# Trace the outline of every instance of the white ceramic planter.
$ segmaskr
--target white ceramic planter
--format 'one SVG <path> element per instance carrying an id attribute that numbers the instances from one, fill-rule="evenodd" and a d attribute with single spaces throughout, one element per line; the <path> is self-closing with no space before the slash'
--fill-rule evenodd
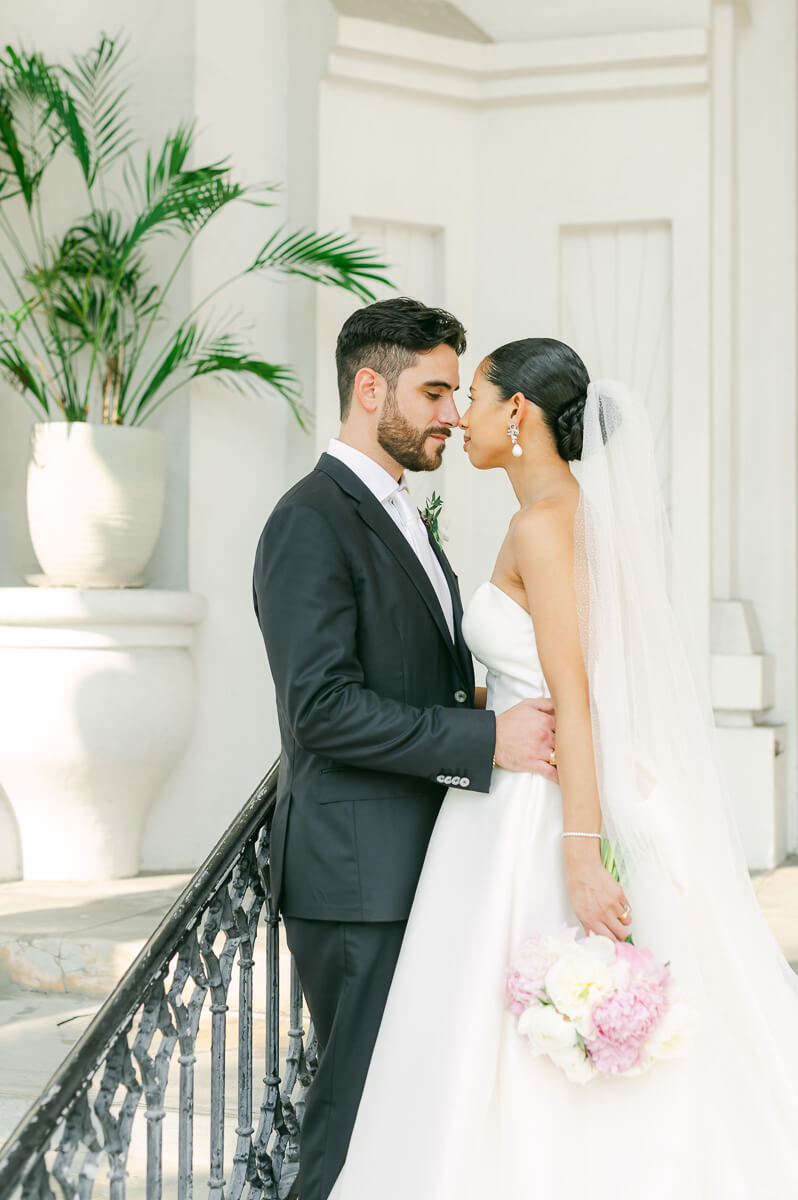
<path id="1" fill-rule="evenodd" d="M 18 823 L 25 879 L 88 880 L 130 876 L 138 872 L 140 837 L 145 817 L 163 782 L 185 751 L 192 729 L 196 699 L 195 672 L 190 650 L 194 626 L 205 617 L 205 599 L 188 593 L 151 590 L 80 591 L 75 589 L 0 588 L 0 785 L 7 795 Z"/>
<path id="2" fill-rule="evenodd" d="M 163 435 L 159 432 L 128 427 L 74 422 L 47 422 L 33 426 L 27 490 L 28 518 L 32 543 L 48 586 L 121 587 L 142 585 L 144 571 L 153 552 L 162 522 L 165 491 L 165 463 Z"/>

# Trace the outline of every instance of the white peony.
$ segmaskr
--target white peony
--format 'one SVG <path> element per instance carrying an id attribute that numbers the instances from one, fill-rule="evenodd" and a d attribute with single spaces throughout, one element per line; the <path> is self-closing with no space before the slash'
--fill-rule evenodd
<path id="1" fill-rule="evenodd" d="M 533 1005 L 526 1009 L 518 1020 L 518 1031 L 528 1038 L 531 1050 L 534 1055 L 547 1054 L 577 1046 L 577 1033 L 574 1025 L 550 1005 Z"/>
<path id="2" fill-rule="evenodd" d="M 551 1052 L 550 1057 L 553 1063 L 564 1071 L 569 1081 L 582 1084 L 588 1082 L 598 1073 L 586 1056 L 580 1045 L 570 1047 Z"/>
<path id="3" fill-rule="evenodd" d="M 651 1060 L 658 1060 L 682 1056 L 686 1051 L 694 1035 L 696 1026 L 695 1015 L 687 1004 L 678 1000 L 672 1003 L 646 1041 L 644 1049 Z"/>
<path id="4" fill-rule="evenodd" d="M 616 959 L 615 944 L 611 938 L 591 933 L 581 941 L 580 947 L 583 952 L 589 954 L 606 965 L 613 965 Z"/>
<path id="5" fill-rule="evenodd" d="M 572 952 L 576 949 L 576 938 L 581 935 L 581 930 L 575 927 L 568 927 L 564 926 L 561 930 L 545 938 L 544 944 L 550 952 L 558 957 L 564 954 Z"/>
<path id="6" fill-rule="evenodd" d="M 608 938 L 592 937 L 557 961 L 547 972 L 545 984 L 547 993 L 558 1010 L 575 1022 L 580 1033 L 586 1037 L 591 1037 L 594 1031 L 590 1014 L 603 995 L 615 987 L 615 980 L 610 964 L 614 959 L 614 949 L 612 941 Z"/>

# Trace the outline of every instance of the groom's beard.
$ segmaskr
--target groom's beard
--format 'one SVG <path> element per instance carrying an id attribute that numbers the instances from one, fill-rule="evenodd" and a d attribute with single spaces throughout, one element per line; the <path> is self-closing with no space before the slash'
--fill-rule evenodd
<path id="1" fill-rule="evenodd" d="M 389 397 L 378 425 L 377 434 L 379 445 L 398 463 L 405 469 L 413 471 L 433 471 L 441 465 L 446 443 L 441 444 L 431 451 L 426 448 L 426 440 L 434 434 L 448 438 L 451 431 L 445 426 L 431 426 L 420 432 L 409 423 L 400 411 L 394 399 Z"/>

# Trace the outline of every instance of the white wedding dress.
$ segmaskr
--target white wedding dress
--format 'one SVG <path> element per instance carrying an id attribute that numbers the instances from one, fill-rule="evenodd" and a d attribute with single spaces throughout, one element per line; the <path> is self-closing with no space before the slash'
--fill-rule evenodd
<path id="1" fill-rule="evenodd" d="M 734 1018 L 720 1010 L 703 1024 L 687 1057 L 658 1063 L 646 1074 L 630 1078 L 599 1077 L 584 1085 L 572 1083 L 547 1059 L 532 1057 L 504 1003 L 505 968 L 526 936 L 577 924 L 566 890 L 561 853 L 562 814 L 559 787 L 539 777 L 496 770 L 489 795 L 452 788 L 446 796 L 429 848 L 344 1167 L 330 1200 L 697 1200 L 772 1200 L 793 1195 L 798 1184 L 798 1004 L 790 987 L 770 987 L 752 1003 L 733 1005 Z M 488 668 L 488 706 L 499 714 L 523 698 L 547 695 L 530 615 L 494 584 L 485 581 L 473 596 L 462 626 L 470 649 Z M 633 932 L 637 945 L 648 946 L 678 974 L 686 925 L 677 886 L 630 881 L 626 890 L 633 908 Z M 734 963 L 728 974 L 729 995 L 739 992 Z M 771 939 L 763 920 L 758 937 Z"/>

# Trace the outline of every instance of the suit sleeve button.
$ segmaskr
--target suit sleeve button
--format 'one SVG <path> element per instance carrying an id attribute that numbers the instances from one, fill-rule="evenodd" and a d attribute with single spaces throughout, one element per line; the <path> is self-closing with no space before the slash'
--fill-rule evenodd
<path id="1" fill-rule="evenodd" d="M 466 777 L 462 777 L 460 780 L 460 786 L 467 789 L 470 785 L 470 779 Z"/>
<path id="2" fill-rule="evenodd" d="M 452 784 L 456 786 L 459 786 L 461 782 L 461 777 L 457 776 L 453 776 L 452 779 Z"/>
<path id="3" fill-rule="evenodd" d="M 451 785 L 453 781 L 453 777 L 451 775 L 447 775 L 446 777 L 445 775 L 443 782 L 447 785 Z"/>
<path id="4" fill-rule="evenodd" d="M 454 698 L 457 703 L 462 704 L 467 701 L 467 693 L 461 689 L 454 693 Z"/>
<path id="5" fill-rule="evenodd" d="M 442 773 L 437 776 L 437 782 L 441 784 L 445 783 L 445 777 Z"/>

